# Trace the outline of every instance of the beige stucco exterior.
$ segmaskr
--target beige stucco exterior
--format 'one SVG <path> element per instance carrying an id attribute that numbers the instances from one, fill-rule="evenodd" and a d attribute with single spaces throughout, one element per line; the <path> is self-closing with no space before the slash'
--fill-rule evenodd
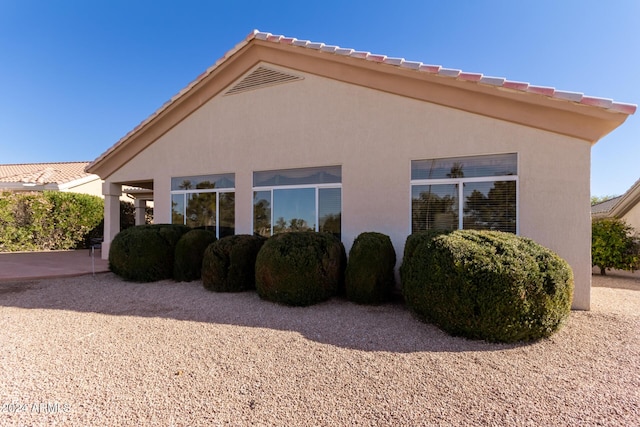
<path id="1" fill-rule="evenodd" d="M 339 165 L 342 169 L 342 238 L 347 250 L 360 232 L 377 231 L 390 235 L 400 262 L 405 240 L 411 231 L 410 165 L 412 160 L 505 153 L 518 153 L 518 232 L 556 251 L 571 264 L 575 279 L 574 309 L 590 308 L 590 146 L 624 122 L 635 106 L 539 87 L 527 90 L 528 85 L 468 74 L 452 77 L 416 63 L 385 62 L 385 57 L 297 42 L 293 39 L 254 32 L 91 164 L 86 170 L 104 179 L 105 211 L 105 240 L 102 254 L 107 257 L 111 241 L 118 231 L 117 204 L 123 185 L 146 188 L 153 193 L 155 223 L 168 223 L 171 219 L 171 177 L 235 173 L 235 230 L 237 234 L 252 233 L 253 171 Z M 286 83 L 266 85 L 232 94 L 224 93 L 261 65 L 300 78 Z"/>
<path id="2" fill-rule="evenodd" d="M 623 195 L 616 199 L 615 204 L 605 211 L 596 210 L 592 216 L 594 219 L 599 218 L 616 218 L 624 220 L 629 225 L 634 228 L 636 235 L 640 234 L 640 180 L 637 180 Z M 597 204 L 594 208 L 598 208 Z"/>
<path id="3" fill-rule="evenodd" d="M 94 175 L 93 179 L 77 184 L 73 182 L 68 185 L 61 185 L 60 191 L 79 193 L 92 195 L 102 197 L 102 180 L 98 177 Z"/>
<path id="4" fill-rule="evenodd" d="M 636 234 L 640 234 L 640 204 L 635 204 L 622 218 L 626 223 L 634 228 L 636 232 Z"/>
<path id="5" fill-rule="evenodd" d="M 107 183 L 123 183 L 152 180 L 154 184 L 155 223 L 170 222 L 170 177 L 233 172 L 236 177 L 236 233 L 252 233 L 252 172 L 260 170 L 336 165 L 342 165 L 342 235 L 347 251 L 357 234 L 366 231 L 377 231 L 390 235 L 398 254 L 402 253 L 405 239 L 410 233 L 410 160 L 501 153 L 518 153 L 519 234 L 532 238 L 556 251 L 570 263 L 574 271 L 576 284 L 574 307 L 588 310 L 590 289 L 590 243 L 589 184 L 590 144 L 582 140 L 549 132 L 309 74 L 296 72 L 303 80 L 227 96 L 220 94 L 206 103 L 107 178 Z"/>

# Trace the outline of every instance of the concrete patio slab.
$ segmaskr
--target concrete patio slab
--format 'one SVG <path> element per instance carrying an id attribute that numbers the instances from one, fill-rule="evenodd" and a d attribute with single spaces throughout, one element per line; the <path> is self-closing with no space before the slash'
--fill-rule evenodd
<path id="1" fill-rule="evenodd" d="M 0 282 L 49 278 L 68 277 L 109 272 L 108 261 L 101 259 L 101 253 L 99 249 L 93 252 L 88 249 L 86 250 L 31 252 L 7 253 L 0 253 Z"/>

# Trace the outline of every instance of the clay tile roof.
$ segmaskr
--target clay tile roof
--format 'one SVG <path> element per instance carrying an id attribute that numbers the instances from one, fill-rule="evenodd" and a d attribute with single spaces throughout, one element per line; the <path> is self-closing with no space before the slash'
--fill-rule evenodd
<path id="1" fill-rule="evenodd" d="M 329 49 L 321 49 L 325 52 L 333 54 L 345 55 L 370 61 L 381 62 L 394 66 L 413 69 L 424 72 L 435 73 L 442 77 L 466 80 L 510 89 L 524 92 L 535 93 L 540 95 L 612 110 L 632 115 L 637 109 L 637 105 L 616 102 L 609 99 L 599 98 L 586 96 L 580 93 L 559 91 L 551 87 L 534 86 L 527 83 L 511 81 L 500 77 L 488 77 L 478 73 L 472 73 L 460 70 L 444 68 L 436 65 L 423 64 L 420 62 L 408 61 L 403 58 L 390 58 L 380 54 L 375 54 L 334 46 Z M 286 38 L 254 30 L 246 39 L 243 45 L 247 43 L 254 38 L 275 43 L 289 43 L 297 46 L 318 49 L 325 44 L 316 42 Z M 231 52 L 236 52 L 240 48 L 236 46 Z M 296 40 L 292 44 L 290 40 Z"/>
<path id="2" fill-rule="evenodd" d="M 617 196 L 602 202 L 595 204 L 591 206 L 591 215 L 601 214 L 605 214 L 609 213 L 612 209 L 620 200 L 623 196 Z"/>
<path id="3" fill-rule="evenodd" d="M 75 180 L 91 176 L 92 174 L 85 172 L 85 168 L 89 165 L 89 162 L 62 162 L 58 163 L 42 163 L 20 164 L 0 164 L 0 183 L 29 183 L 42 185 L 43 184 L 65 184 Z"/>
<path id="4" fill-rule="evenodd" d="M 591 106 L 629 115 L 636 113 L 637 105 L 613 101 L 609 99 L 587 96 L 581 93 L 561 91 L 552 87 L 536 86 L 525 82 L 511 81 L 501 77 L 494 77 L 455 69 L 445 68 L 439 65 L 430 65 L 415 61 L 409 61 L 403 58 L 390 58 L 385 55 L 356 50 L 342 47 L 277 35 L 257 30 L 253 30 L 244 40 L 228 51 L 209 68 L 152 114 L 91 163 L 90 167 L 101 161 L 175 102 L 210 75 L 223 63 L 255 39 L 270 43 L 286 45 L 307 49 L 318 50 L 324 54 L 345 56 L 366 61 L 378 62 L 389 66 L 413 70 L 417 72 L 436 74 L 439 78 L 461 80 L 475 84 L 493 86 L 513 91 L 527 93 L 573 103 Z"/>

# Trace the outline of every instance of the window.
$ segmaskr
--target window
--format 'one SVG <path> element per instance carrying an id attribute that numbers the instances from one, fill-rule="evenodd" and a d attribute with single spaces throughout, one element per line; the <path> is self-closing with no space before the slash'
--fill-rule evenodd
<path id="1" fill-rule="evenodd" d="M 336 166 L 254 172 L 253 197 L 254 212 L 253 225 L 254 233 L 267 237 L 281 232 L 313 230 L 323 232 L 330 232 L 340 238 L 341 234 L 341 166 Z"/>
<path id="2" fill-rule="evenodd" d="M 493 155 L 424 160 L 417 160 L 411 162 L 412 232 L 427 230 L 484 229 L 517 233 L 517 154 L 499 154 Z"/>
<path id="3" fill-rule="evenodd" d="M 235 174 L 222 174 L 220 175 L 207 175 L 184 177 L 176 177 L 171 179 L 172 224 L 185 224 L 193 228 L 203 228 L 215 231 L 218 238 L 235 234 Z"/>

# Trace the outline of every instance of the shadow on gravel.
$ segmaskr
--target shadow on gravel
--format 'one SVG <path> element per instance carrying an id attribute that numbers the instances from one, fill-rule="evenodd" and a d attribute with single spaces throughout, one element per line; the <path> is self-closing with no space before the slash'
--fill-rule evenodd
<path id="1" fill-rule="evenodd" d="M 55 279 L 39 281 L 0 283 L 0 307 L 15 307 L 29 309 L 51 309 L 110 315 L 152 317 L 270 329 L 296 332 L 310 340 L 349 349 L 405 353 L 414 352 L 443 352 L 498 351 L 520 347 L 527 344 L 494 344 L 449 336 L 436 327 L 419 321 L 400 303 L 377 306 L 360 306 L 338 298 L 310 307 L 288 307 L 261 300 L 255 292 L 233 293 L 215 293 L 205 290 L 200 281 L 188 283 L 165 281 L 150 283 L 135 283 L 123 281 L 111 273 L 94 276 L 90 276 L 68 279 Z"/>

